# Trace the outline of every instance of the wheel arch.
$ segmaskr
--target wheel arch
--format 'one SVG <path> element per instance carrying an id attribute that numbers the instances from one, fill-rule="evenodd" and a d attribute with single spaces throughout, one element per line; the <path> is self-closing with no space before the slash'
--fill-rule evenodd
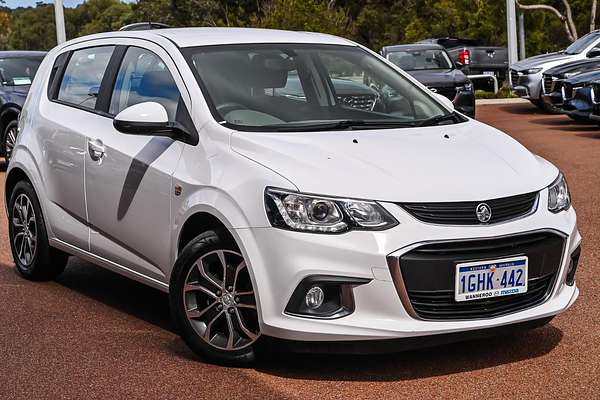
<path id="1" fill-rule="evenodd" d="M 191 241 L 200 234 L 209 230 L 216 230 L 227 233 L 229 239 L 234 240 L 239 247 L 239 242 L 235 239 L 230 226 L 214 213 L 206 211 L 197 211 L 187 217 L 180 230 L 177 241 L 177 254 L 180 254 L 184 247 Z"/>
<path id="2" fill-rule="evenodd" d="M 18 167 L 14 167 L 16 168 L 11 168 L 5 180 L 5 196 L 4 194 L 5 202 L 5 206 L 8 207 L 8 203 L 10 199 L 10 196 L 13 190 L 17 183 L 24 180 L 28 182 L 33 186 L 33 184 L 31 180 L 24 170 Z"/>

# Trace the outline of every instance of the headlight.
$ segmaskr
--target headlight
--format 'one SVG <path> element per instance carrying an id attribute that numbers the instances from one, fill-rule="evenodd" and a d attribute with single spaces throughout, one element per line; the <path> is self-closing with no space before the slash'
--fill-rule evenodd
<path id="1" fill-rule="evenodd" d="M 322 233 L 340 233 L 352 230 L 381 230 L 390 228 L 399 224 L 384 208 L 374 201 L 368 201 L 314 196 L 269 187 L 265 191 L 265 204 L 268 217 L 274 227 L 299 231 Z"/>
<path id="2" fill-rule="evenodd" d="M 567 79 L 574 76 L 578 75 L 580 72 L 571 72 L 569 73 L 564 73 L 563 75 L 565 80 L 566 79 Z"/>
<path id="3" fill-rule="evenodd" d="M 548 187 L 548 208 L 550 212 L 557 213 L 569 209 L 571 204 L 570 194 L 568 188 L 566 180 L 561 172 L 555 182 Z"/>
<path id="4" fill-rule="evenodd" d="M 524 72 L 527 74 L 536 74 L 542 71 L 542 68 L 532 68 L 527 70 Z"/>

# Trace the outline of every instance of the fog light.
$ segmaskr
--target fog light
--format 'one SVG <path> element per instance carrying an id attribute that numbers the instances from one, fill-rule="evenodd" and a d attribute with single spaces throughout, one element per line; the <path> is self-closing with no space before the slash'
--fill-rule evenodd
<path id="1" fill-rule="evenodd" d="M 323 303 L 324 297 L 324 293 L 322 289 L 318 286 L 313 286 L 307 291 L 305 298 L 305 302 L 307 306 L 311 309 L 316 309 L 320 307 Z"/>

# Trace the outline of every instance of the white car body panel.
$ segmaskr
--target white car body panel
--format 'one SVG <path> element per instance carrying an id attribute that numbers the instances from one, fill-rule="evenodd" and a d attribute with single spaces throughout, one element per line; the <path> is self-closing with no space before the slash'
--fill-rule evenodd
<path id="1" fill-rule="evenodd" d="M 6 176 L 20 169 L 28 175 L 39 197 L 52 245 L 146 284 L 168 292 L 169 278 L 179 250 L 179 241 L 183 224 L 199 212 L 211 214 L 230 230 L 248 264 L 255 289 L 261 333 L 293 340 L 356 340 L 398 338 L 471 330 L 508 324 L 555 315 L 569 308 L 578 296 L 578 288 L 564 284 L 570 254 L 581 242 L 574 209 L 555 214 L 547 210 L 547 188 L 558 177 L 558 169 L 498 130 L 472 120 L 458 125 L 367 131 L 288 133 L 235 132 L 215 121 L 192 71 L 177 47 L 242 43 L 318 43 L 358 46 L 344 39 L 319 34 L 248 29 L 194 28 L 139 32 L 116 32 L 75 39 L 51 51 L 37 73 L 20 121 L 21 132 Z M 413 318 L 404 308 L 391 278 L 386 257 L 401 255 L 419 243 L 474 238 L 490 238 L 526 232 L 549 230 L 567 237 L 556 284 L 548 300 L 534 307 L 494 318 L 463 321 L 426 321 Z M 199 135 L 199 144 L 170 143 L 159 156 L 145 161 L 137 159 L 144 148 L 164 144 L 161 138 L 120 134 L 112 127 L 112 118 L 51 102 L 46 95 L 49 72 L 58 54 L 70 49 L 104 44 L 140 46 L 161 56 L 174 78 Z M 267 186 L 328 196 L 378 200 L 399 223 L 396 227 L 378 232 L 354 231 L 338 235 L 323 235 L 282 230 L 272 227 L 265 212 L 264 191 Z M 539 203 L 534 214 L 506 223 L 470 226 L 443 226 L 419 222 L 395 202 L 420 202 L 480 201 L 539 191 Z M 370 283 L 354 288 L 356 312 L 335 320 L 310 319 L 286 314 L 284 309 L 299 281 L 310 275 L 336 275 L 371 279 Z M 130 166 L 137 160 L 145 169 L 124 215 L 119 215 L 119 205 Z M 99 164 L 88 157 L 87 140 L 100 139 L 106 147 L 106 157 Z M 389 64 L 418 87 L 425 88 L 407 74 Z M 182 190 L 179 196 L 173 195 L 176 186 Z"/>

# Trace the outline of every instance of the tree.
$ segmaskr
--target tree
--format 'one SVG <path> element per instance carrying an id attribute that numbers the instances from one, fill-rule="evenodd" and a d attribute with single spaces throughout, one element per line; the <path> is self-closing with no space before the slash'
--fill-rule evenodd
<path id="1" fill-rule="evenodd" d="M 577 29 L 573 20 L 573 17 L 571 7 L 567 0 L 562 0 L 565 9 L 564 13 L 561 12 L 556 8 L 552 6 L 544 4 L 540 4 L 526 5 L 521 4 L 519 0 L 515 0 L 517 5 L 520 9 L 529 11 L 536 10 L 542 10 L 550 12 L 556 15 L 564 24 L 565 30 L 568 36 L 571 41 L 575 41 L 578 37 Z"/>
<path id="2" fill-rule="evenodd" d="M 273 0 L 262 4 L 262 15 L 251 19 L 251 24 L 258 27 L 306 31 L 321 32 L 344 36 L 350 36 L 352 31 L 349 23 L 348 12 L 344 8 L 336 7 L 333 2 L 328 2 L 316 0 Z"/>

